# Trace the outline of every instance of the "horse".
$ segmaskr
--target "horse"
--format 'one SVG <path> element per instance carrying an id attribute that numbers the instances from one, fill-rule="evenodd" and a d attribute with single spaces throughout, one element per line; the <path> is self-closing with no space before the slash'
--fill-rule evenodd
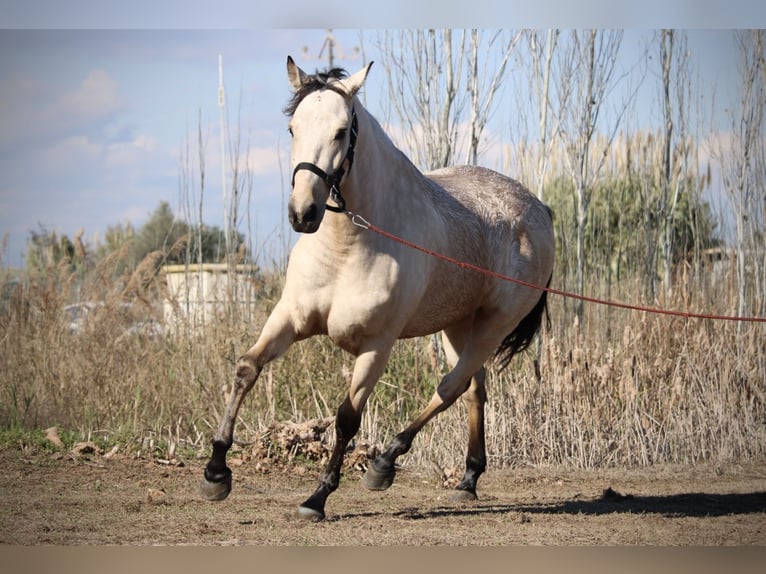
<path id="1" fill-rule="evenodd" d="M 484 422 L 486 363 L 493 358 L 503 368 L 535 339 L 547 307 L 545 290 L 506 281 L 428 255 L 358 224 L 361 218 L 392 234 L 451 258 L 535 285 L 550 284 L 555 253 L 551 210 L 518 181 L 478 166 L 450 167 L 424 174 L 399 150 L 358 98 L 373 62 L 351 75 L 339 67 L 307 75 L 288 55 L 286 71 L 293 95 L 284 109 L 291 137 L 292 188 L 288 203 L 288 222 L 300 235 L 290 253 L 283 292 L 254 345 L 237 360 L 232 391 L 212 442 L 212 453 L 201 481 L 201 495 L 210 500 L 224 500 L 232 489 L 232 471 L 225 465 L 239 409 L 265 365 L 283 355 L 293 343 L 322 333 L 355 358 L 349 389 L 335 416 L 336 441 L 315 491 L 298 507 L 297 515 L 310 520 L 324 520 L 327 497 L 338 487 L 345 450 L 359 429 L 363 408 L 384 369 L 396 340 L 440 333 L 450 370 L 440 381 L 429 403 L 368 466 L 362 482 L 369 490 L 385 490 L 394 482 L 397 458 L 410 450 L 414 437 L 426 423 L 461 397 L 466 401 L 469 433 L 464 475 L 453 493 L 456 499 L 477 500 L 476 482 L 486 468 Z"/>

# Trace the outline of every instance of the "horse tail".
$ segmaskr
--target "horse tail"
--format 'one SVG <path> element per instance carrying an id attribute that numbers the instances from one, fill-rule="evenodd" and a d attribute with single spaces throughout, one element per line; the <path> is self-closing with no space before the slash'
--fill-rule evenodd
<path id="1" fill-rule="evenodd" d="M 504 338 L 495 353 L 495 358 L 501 371 L 506 368 L 516 354 L 525 350 L 531 344 L 539 330 L 542 323 L 543 315 L 545 316 L 547 328 L 550 328 L 550 319 L 547 306 L 547 291 L 542 291 L 540 298 L 534 307 L 521 321 L 513 331 Z M 546 288 L 550 285 L 552 274 L 547 281 Z"/>

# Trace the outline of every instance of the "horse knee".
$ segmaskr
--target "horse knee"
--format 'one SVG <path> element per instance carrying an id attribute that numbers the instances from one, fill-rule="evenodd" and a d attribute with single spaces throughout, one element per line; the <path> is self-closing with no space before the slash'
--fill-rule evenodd
<path id="1" fill-rule="evenodd" d="M 358 412 L 353 406 L 349 397 L 347 397 L 340 406 L 337 412 L 335 425 L 336 429 L 336 434 L 339 439 L 350 440 L 358 432 L 361 422 L 361 412 Z"/>
<path id="2" fill-rule="evenodd" d="M 236 378 L 235 385 L 241 385 L 244 387 L 250 387 L 257 379 L 261 370 L 252 359 L 242 355 L 237 361 L 235 374 Z"/>

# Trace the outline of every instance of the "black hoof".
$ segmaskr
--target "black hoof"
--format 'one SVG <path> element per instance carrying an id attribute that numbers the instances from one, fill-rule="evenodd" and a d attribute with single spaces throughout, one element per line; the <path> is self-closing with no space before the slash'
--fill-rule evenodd
<path id="1" fill-rule="evenodd" d="M 321 510 L 316 509 L 305 506 L 301 505 L 303 506 L 299 506 L 296 512 L 296 516 L 300 519 L 314 522 L 318 522 L 324 520 L 326 514 Z"/>
<path id="2" fill-rule="evenodd" d="M 452 493 L 450 497 L 454 502 L 472 502 L 478 500 L 475 490 L 456 488 Z"/>
<path id="3" fill-rule="evenodd" d="M 223 500 L 230 494 L 232 486 L 232 474 L 230 468 L 226 468 L 223 472 L 218 473 L 214 475 L 209 474 L 206 469 L 204 476 L 200 484 L 200 491 L 202 496 L 209 501 L 219 501 Z"/>
<path id="4" fill-rule="evenodd" d="M 379 491 L 386 490 L 392 485 L 396 472 L 393 466 L 389 469 L 377 469 L 374 460 L 368 468 L 364 476 L 363 483 L 368 490 Z"/>
<path id="5" fill-rule="evenodd" d="M 298 507 L 296 515 L 301 519 L 317 522 L 325 519 L 324 507 L 326 499 L 329 493 L 321 486 L 315 492 Z"/>

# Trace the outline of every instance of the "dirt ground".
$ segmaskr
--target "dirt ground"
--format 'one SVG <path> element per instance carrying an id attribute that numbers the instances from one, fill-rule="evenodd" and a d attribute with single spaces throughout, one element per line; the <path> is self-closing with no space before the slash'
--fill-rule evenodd
<path id="1" fill-rule="evenodd" d="M 115 456 L 36 453 L 8 450 L 0 452 L 0 545 L 192 545 L 342 546 L 529 545 L 603 546 L 608 545 L 766 545 L 766 461 L 746 465 L 620 469 L 577 471 L 555 468 L 489 469 L 479 482 L 479 502 L 454 504 L 434 473 L 402 468 L 393 486 L 386 492 L 369 492 L 362 486 L 360 470 L 346 470 L 339 489 L 328 499 L 326 520 L 315 524 L 294 517 L 296 507 L 314 488 L 318 471 L 295 465 L 264 473 L 250 462 L 234 467 L 234 487 L 230 498 L 218 503 L 202 500 L 196 491 L 205 461 L 193 460 L 180 463 Z"/>

